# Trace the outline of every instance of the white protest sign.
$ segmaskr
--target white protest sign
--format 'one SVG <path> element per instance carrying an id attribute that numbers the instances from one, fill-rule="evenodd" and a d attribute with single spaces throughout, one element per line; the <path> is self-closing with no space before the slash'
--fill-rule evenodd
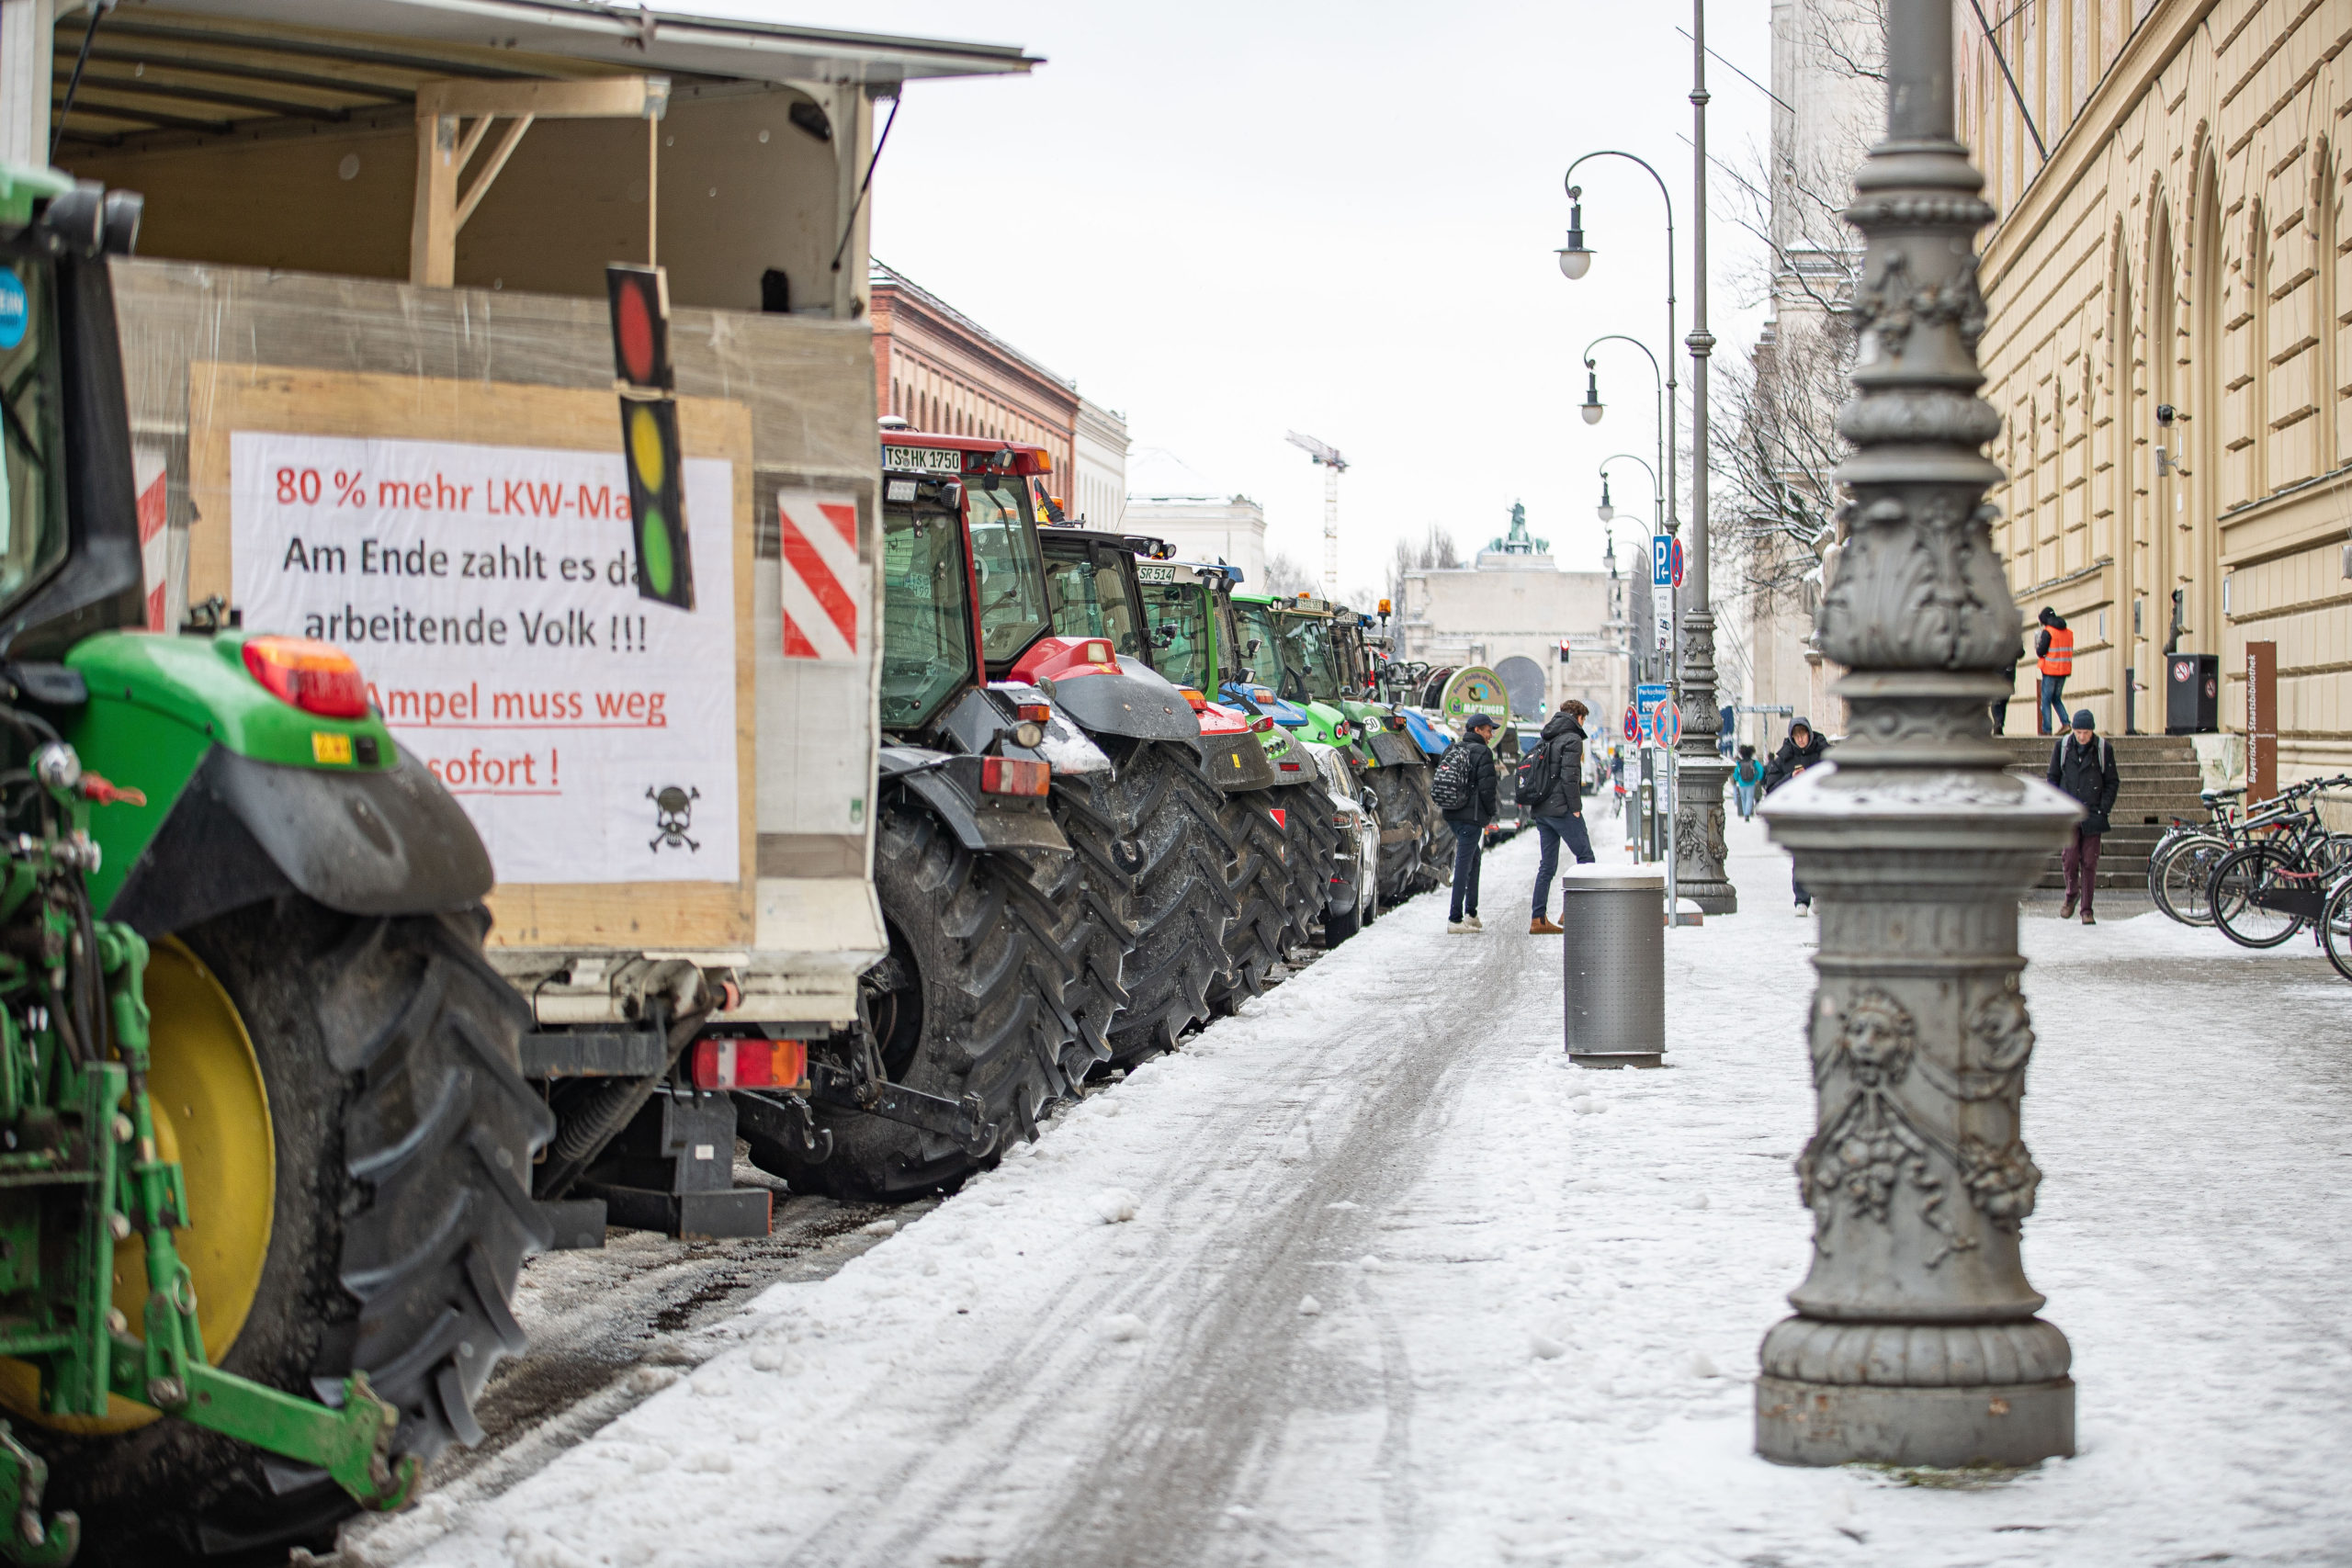
<path id="1" fill-rule="evenodd" d="M 246 630 L 321 637 L 352 653 L 399 742 L 444 781 L 479 829 L 502 885 L 740 879 L 732 465 L 689 457 L 682 468 L 698 609 L 690 613 L 639 598 L 635 591 L 626 474 L 618 453 L 235 431 L 231 436 L 233 589 Z"/>

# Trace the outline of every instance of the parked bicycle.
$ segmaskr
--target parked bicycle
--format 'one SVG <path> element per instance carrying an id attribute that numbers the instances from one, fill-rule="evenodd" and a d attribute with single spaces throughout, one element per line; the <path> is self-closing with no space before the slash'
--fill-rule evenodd
<path id="1" fill-rule="evenodd" d="M 2235 804 L 2245 794 L 2243 787 L 2199 792 L 2210 817 L 2206 823 L 2192 823 L 2177 817 L 2150 853 L 2147 873 L 2149 895 L 2154 905 L 2177 922 L 2196 926 L 2211 925 L 2211 918 L 2206 897 L 2214 865 L 2240 843 L 2241 808 Z"/>
<path id="2" fill-rule="evenodd" d="M 2307 924 L 2319 926 L 2323 947 L 2326 945 L 2326 908 L 2337 880 L 2352 868 L 2352 835 L 2329 833 L 2317 807 L 2320 796 L 2330 789 L 2352 789 L 2352 774 L 2290 784 L 2274 799 L 2248 810 L 2237 828 L 2240 843 L 2213 863 L 2206 897 L 2213 923 L 2232 941 L 2253 949 L 2278 947 Z"/>

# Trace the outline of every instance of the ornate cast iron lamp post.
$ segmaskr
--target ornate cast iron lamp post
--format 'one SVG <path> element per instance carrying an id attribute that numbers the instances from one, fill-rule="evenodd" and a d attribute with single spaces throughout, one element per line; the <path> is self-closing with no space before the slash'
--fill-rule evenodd
<path id="1" fill-rule="evenodd" d="M 1844 549 L 1818 619 L 1822 649 L 1850 671 L 1838 686 L 1852 716 L 1831 768 L 1810 770 L 1762 808 L 1773 838 L 1789 848 L 1823 915 L 1810 1042 L 1818 1128 L 1797 1162 L 1802 1195 L 1815 1217 L 1815 1258 L 1788 1317 L 1764 1337 L 1756 1444 L 1764 1457 L 1790 1463 L 2021 1464 L 2074 1451 L 2074 1392 L 2066 1338 L 2046 1321 L 2020 1263 L 2020 1232 L 2041 1178 L 2020 1137 L 2021 1096 L 2033 1039 L 2018 985 L 2017 901 L 2077 813 L 2055 790 L 2007 776 L 1986 716 L 2019 649 L 2017 615 L 1981 496 L 2000 471 L 1981 454 L 2000 421 L 1980 399 L 1975 348 L 1985 321 L 1973 236 L 1995 216 L 1954 131 L 1950 0 L 1890 0 L 1887 134 L 1859 172 L 1849 219 L 1867 238 L 1865 270 L 1853 310 L 1863 344 L 1840 429 L 1857 449 L 1840 470 Z"/>

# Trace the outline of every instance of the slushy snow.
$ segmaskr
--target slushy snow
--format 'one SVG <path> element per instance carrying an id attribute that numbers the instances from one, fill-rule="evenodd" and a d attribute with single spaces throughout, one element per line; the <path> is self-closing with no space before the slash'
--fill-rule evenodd
<path id="1" fill-rule="evenodd" d="M 2026 1236 L 2028 1270 L 2075 1348 L 2081 1454 L 2000 1480 L 1780 1468 L 1751 1453 L 1756 1345 L 1805 1271 L 1811 1232 L 1789 1165 L 1813 1126 L 1804 1034 L 1815 922 L 1790 919 L 1787 864 L 1754 825 L 1732 824 L 1742 913 L 1668 933 L 1668 1068 L 1652 1072 L 1580 1071 L 1561 1055 L 1560 942 L 1521 934 L 1535 845 L 1521 840 L 1488 858 L 1482 937 L 1445 938 L 1443 895 L 1413 900 L 1264 998 L 1053 1123 L 1045 1137 L 825 1280 L 771 1288 L 722 1336 L 729 1348 L 494 1500 L 418 1511 L 371 1531 L 345 1557 L 432 1568 L 899 1564 L 1801 1564 L 1948 1568 L 2352 1562 L 2352 1314 L 2346 1289 L 2352 1255 L 2352 993 L 2302 940 L 2257 954 L 2152 915 L 2090 927 L 2026 919 L 2026 989 L 2038 1035 L 2025 1132 L 2046 1178 Z"/>

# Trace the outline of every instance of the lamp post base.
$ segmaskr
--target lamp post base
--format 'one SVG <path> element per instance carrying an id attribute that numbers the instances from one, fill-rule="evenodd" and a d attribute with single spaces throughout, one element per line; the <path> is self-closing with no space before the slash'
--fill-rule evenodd
<path id="1" fill-rule="evenodd" d="M 2075 1453 L 2075 1385 L 2070 1376 L 2028 1383 L 1952 1387 L 1901 1387 L 1818 1383 L 1766 1376 L 1757 1382 L 1756 1449 L 1762 1457 L 1781 1464 L 1824 1467 L 1856 1462 L 1939 1468 L 2021 1467 Z"/>
<path id="2" fill-rule="evenodd" d="M 1710 736 L 1708 749 L 1697 756 L 1677 755 L 1677 887 L 1679 897 L 1693 901 L 1705 915 L 1736 914 L 1738 891 L 1727 875 L 1724 790 L 1733 769 L 1714 753 Z"/>

